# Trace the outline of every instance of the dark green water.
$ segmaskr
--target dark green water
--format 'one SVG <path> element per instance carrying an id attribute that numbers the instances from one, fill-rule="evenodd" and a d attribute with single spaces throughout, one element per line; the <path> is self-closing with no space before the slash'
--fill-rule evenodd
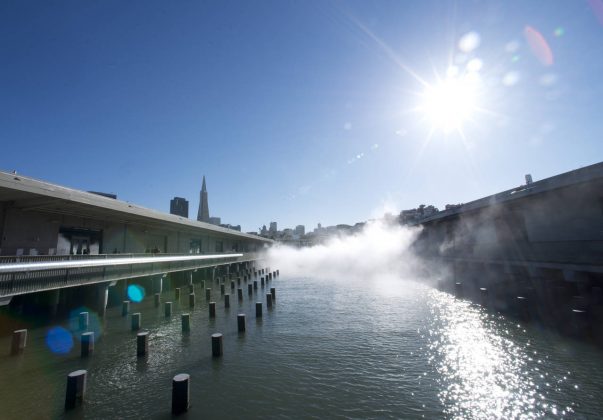
<path id="1" fill-rule="evenodd" d="M 170 319 L 148 299 L 132 306 L 132 312 L 142 312 L 142 327 L 151 333 L 150 356 L 138 360 L 136 356 L 135 333 L 130 332 L 130 317 L 122 318 L 119 307 L 110 309 L 105 319 L 95 327 L 99 338 L 92 358 L 81 360 L 77 342 L 68 354 L 53 354 L 45 341 L 49 327 L 30 331 L 26 353 L 17 357 L 0 356 L 0 415 L 2 419 L 62 417 L 66 374 L 77 369 L 88 369 L 89 375 L 85 405 L 69 414 L 67 418 L 170 418 L 171 377 L 182 372 L 191 374 L 191 409 L 184 418 L 557 418 L 598 418 L 603 409 L 603 352 L 593 347 L 525 326 L 503 316 L 482 311 L 479 306 L 462 301 L 418 283 L 391 280 L 325 281 L 318 278 L 289 278 L 283 276 L 272 282 L 277 289 L 277 305 L 256 322 L 254 308 L 255 300 L 265 300 L 265 289 L 249 300 L 246 290 L 242 304 L 231 298 L 231 309 L 225 310 L 217 285 L 213 291 L 218 310 L 216 320 L 210 320 L 203 293 L 198 293 L 196 308 L 191 311 L 192 332 L 186 336 L 181 332 L 180 313 L 190 311 L 184 298 Z M 224 333 L 224 356 L 218 360 L 211 357 L 211 333 Z M 236 313 L 247 313 L 247 333 L 241 336 L 236 331 Z M 9 338 L 1 338 L 0 347 L 9 351 Z M 165 291 L 163 300 L 170 300 L 174 293 Z"/>

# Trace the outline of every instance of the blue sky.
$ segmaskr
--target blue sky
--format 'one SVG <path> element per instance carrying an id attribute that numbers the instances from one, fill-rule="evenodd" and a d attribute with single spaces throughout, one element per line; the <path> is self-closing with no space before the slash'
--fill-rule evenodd
<path id="1" fill-rule="evenodd" d="M 326 225 L 367 220 L 387 209 L 398 210 L 426 203 L 442 207 L 447 203 L 465 202 L 522 184 L 526 172 L 540 179 L 603 160 L 603 1 L 432 2 L 388 1 L 366 2 L 298 1 L 75 1 L 4 1 L 0 3 L 0 168 L 80 189 L 114 192 L 123 200 L 168 212 L 172 196 L 186 196 L 195 217 L 202 177 L 206 174 L 212 215 L 251 231 L 275 219 L 283 227 Z M 434 86 L 448 74 L 465 73 L 470 61 L 478 62 L 479 89 L 475 105 L 460 130 L 441 131 L 420 106 L 426 86 Z"/>

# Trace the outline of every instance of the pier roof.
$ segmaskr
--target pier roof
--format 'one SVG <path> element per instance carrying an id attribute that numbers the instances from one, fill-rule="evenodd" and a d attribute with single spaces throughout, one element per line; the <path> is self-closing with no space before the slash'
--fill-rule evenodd
<path id="1" fill-rule="evenodd" d="M 431 216 L 421 220 L 419 224 L 427 223 L 456 216 L 460 214 L 499 204 L 505 203 L 564 188 L 597 181 L 603 181 L 603 161 L 595 164 L 580 168 L 524 185 L 466 203 L 458 207 L 447 210 L 441 211 Z"/>
<path id="2" fill-rule="evenodd" d="M 198 221 L 142 207 L 128 202 L 58 185 L 28 177 L 18 174 L 0 171 L 0 202 L 12 202 L 14 206 L 26 211 L 38 211 L 57 214 L 63 214 L 89 218 L 97 220 L 109 220 L 135 224 L 154 225 L 165 228 L 169 227 L 192 231 L 202 231 L 206 234 L 210 234 L 238 239 L 245 239 L 267 243 L 274 242 L 269 239 L 244 233 Z"/>

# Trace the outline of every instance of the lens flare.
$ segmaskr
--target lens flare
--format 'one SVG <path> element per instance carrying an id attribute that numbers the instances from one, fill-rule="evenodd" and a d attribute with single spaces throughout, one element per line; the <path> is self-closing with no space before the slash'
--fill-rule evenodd
<path id="1" fill-rule="evenodd" d="M 534 28 L 530 26 L 526 26 L 524 30 L 524 35 L 532 51 L 535 56 L 543 65 L 548 66 L 552 65 L 554 61 L 552 51 L 549 45 L 543 35 L 538 31 Z"/>
<path id="2" fill-rule="evenodd" d="M 135 302 L 141 302 L 144 298 L 145 294 L 145 290 L 144 287 L 137 285 L 129 285 L 127 289 L 127 294 L 130 301 Z"/>
<path id="3" fill-rule="evenodd" d="M 48 347 L 53 353 L 58 354 L 66 354 L 70 352 L 74 344 L 72 334 L 66 329 L 62 327 L 58 326 L 52 328 L 47 332 L 45 340 Z"/>

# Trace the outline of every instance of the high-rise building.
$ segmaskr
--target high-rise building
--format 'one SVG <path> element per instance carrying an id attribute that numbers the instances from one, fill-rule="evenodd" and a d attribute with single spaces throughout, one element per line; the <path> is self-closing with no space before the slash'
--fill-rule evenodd
<path id="1" fill-rule="evenodd" d="M 210 222 L 209 210 L 208 205 L 208 196 L 206 186 L 205 176 L 203 176 L 202 187 L 200 194 L 200 201 L 198 213 L 197 220 L 208 223 Z"/>
<path id="2" fill-rule="evenodd" d="M 305 233 L 305 226 L 303 225 L 297 225 L 295 229 L 295 233 L 298 235 L 303 236 Z"/>
<path id="3" fill-rule="evenodd" d="M 278 232 L 277 231 L 277 222 L 270 222 L 269 232 L 274 233 Z"/>
<path id="4" fill-rule="evenodd" d="M 188 218 L 189 209 L 189 205 L 188 201 L 184 198 L 178 197 L 174 197 L 170 202 L 170 214 L 177 215 L 183 217 Z"/>

